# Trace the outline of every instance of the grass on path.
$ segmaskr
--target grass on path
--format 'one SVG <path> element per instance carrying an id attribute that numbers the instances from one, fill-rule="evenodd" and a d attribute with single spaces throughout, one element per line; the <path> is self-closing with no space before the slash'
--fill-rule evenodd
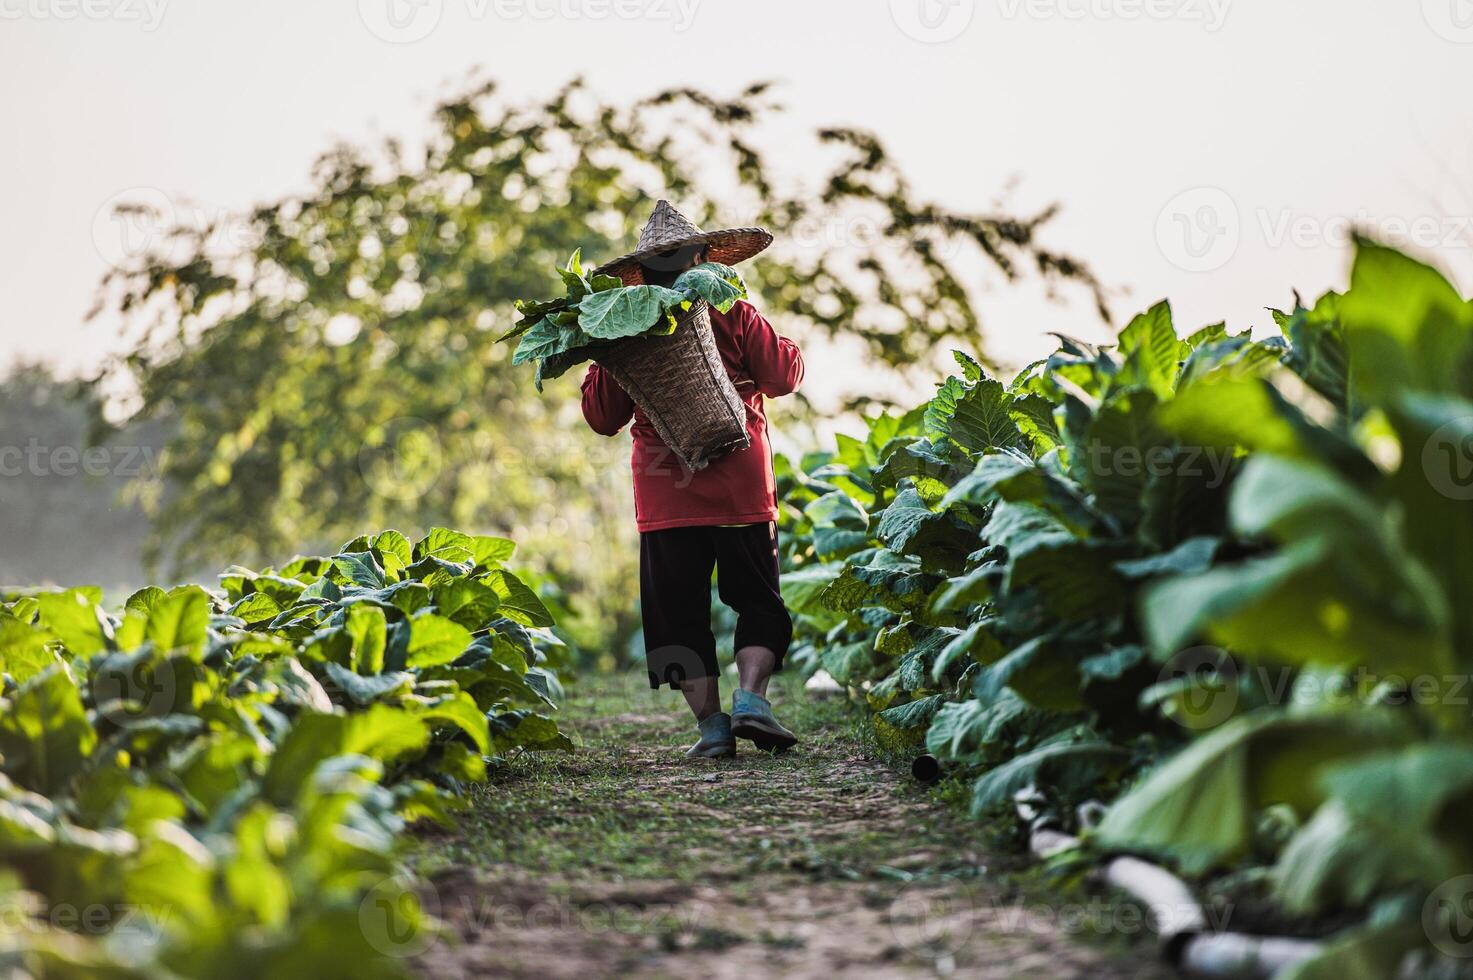
<path id="1" fill-rule="evenodd" d="M 779 717 L 803 739 L 791 753 L 772 757 L 741 741 L 736 759 L 684 762 L 681 754 L 696 734 L 680 695 L 612 679 L 574 690 L 559 720 L 581 743 L 577 754 L 525 756 L 480 788 L 457 829 L 423 837 L 415 862 L 435 890 L 425 898 L 453 933 L 421 954 L 417 963 L 426 976 L 602 977 L 632 972 L 651 977 L 969 976 L 974 977 L 1159 977 L 1138 910 L 1081 890 L 1045 902 L 1018 860 L 990 853 L 982 829 L 936 792 L 916 785 L 885 762 L 856 709 L 841 699 L 809 700 L 789 677 L 773 693 Z"/>

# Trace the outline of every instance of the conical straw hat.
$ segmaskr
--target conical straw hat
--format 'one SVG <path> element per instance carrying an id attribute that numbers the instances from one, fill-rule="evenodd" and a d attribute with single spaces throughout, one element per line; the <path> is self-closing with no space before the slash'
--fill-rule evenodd
<path id="1" fill-rule="evenodd" d="M 630 286 L 643 283 L 641 262 L 657 268 L 658 263 L 653 261 L 660 253 L 695 245 L 703 245 L 709 248 L 709 260 L 728 265 L 734 265 L 759 253 L 771 244 L 773 236 L 762 228 L 749 227 L 704 232 L 663 198 L 656 205 L 650 218 L 642 230 L 635 250 L 599 267 L 594 273 L 617 276 Z"/>

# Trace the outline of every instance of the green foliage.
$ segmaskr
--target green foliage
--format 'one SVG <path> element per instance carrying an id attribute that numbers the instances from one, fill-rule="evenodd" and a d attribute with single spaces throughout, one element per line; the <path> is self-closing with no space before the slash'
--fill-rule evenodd
<path id="1" fill-rule="evenodd" d="M 540 392 L 544 382 L 597 355 L 601 347 L 613 341 L 647 335 L 667 335 L 677 329 L 678 315 L 703 300 L 723 314 L 747 294 L 745 284 L 736 269 L 717 263 L 704 263 L 682 272 L 668 288 L 656 285 L 624 286 L 617 277 L 583 275 L 579 249 L 560 272 L 568 293 L 563 297 L 546 301 L 517 300 L 516 307 L 522 315 L 515 328 L 502 336 L 500 341 L 521 338 L 512 358 L 513 366 L 537 359 L 536 385 Z"/>
<path id="2" fill-rule="evenodd" d="M 592 256 L 623 252 L 656 199 L 666 196 L 702 226 L 761 225 L 775 233 L 777 245 L 743 268 L 755 299 L 786 336 L 852 338 L 886 371 L 926 365 L 941 341 L 982 346 L 975 284 L 1033 274 L 1051 287 L 1074 284 L 1098 300 L 1101 291 L 1082 262 L 1043 243 L 1054 212 L 967 214 L 934 205 L 913 189 L 877 139 L 865 132 L 829 128 L 812 133 L 833 168 L 795 181 L 761 148 L 778 125 L 786 154 L 794 139 L 764 83 L 725 98 L 682 88 L 614 105 L 576 82 L 542 103 L 512 104 L 481 83 L 435 107 L 433 135 L 423 153 L 338 147 L 319 160 L 303 193 L 276 199 L 207 227 L 163 228 L 157 248 L 109 276 L 98 299 L 138 344 L 105 369 L 95 391 L 128 394 L 109 414 L 167 426 L 168 451 L 136 491 L 155 519 L 151 555 L 187 572 L 231 557 L 259 562 L 288 549 L 329 547 L 363 525 L 505 527 L 527 546 L 538 567 L 581 601 L 576 618 L 562 621 L 589 645 L 610 648 L 635 626 L 634 545 L 624 448 L 583 429 L 565 398 L 536 399 L 496 338 L 514 326 L 516 298 L 550 295 L 563 277 L 552 273 L 577 242 Z M 872 240 L 791 246 L 817 228 L 877 228 Z"/>
<path id="3" fill-rule="evenodd" d="M 550 716 L 559 651 L 547 609 L 503 561 L 513 553 L 511 541 L 437 529 L 413 545 L 397 530 L 356 538 L 328 557 L 303 557 L 257 572 L 235 567 L 220 576 L 220 588 L 143 589 L 109 613 L 93 588 L 0 594 L 0 859 L 16 873 L 0 880 L 0 897 L 10 929 L 0 940 L 0 960 L 39 976 L 236 977 L 303 975 L 402 976 L 404 948 L 432 930 L 400 862 L 398 842 L 405 827 L 420 820 L 449 821 L 468 784 L 485 778 L 487 760 L 523 750 L 573 749 Z M 47 907 L 106 908 L 110 921 L 87 923 L 91 938 L 45 926 Z"/>
<path id="4" fill-rule="evenodd" d="M 1263 864 L 1284 909 L 1298 916 L 1357 909 L 1367 918 L 1295 975 L 1336 976 L 1359 957 L 1387 976 L 1405 953 L 1432 956 L 1420 910 L 1439 884 L 1473 872 L 1473 734 L 1464 690 L 1473 665 L 1473 511 L 1468 508 L 1473 409 L 1473 308 L 1434 270 L 1392 250 L 1361 242 L 1347 292 L 1276 317 L 1283 338 L 1231 337 L 1218 325 L 1179 339 L 1164 302 L 1130 322 L 1112 349 L 1062 339 L 1059 351 L 1002 385 L 968 357 L 928 403 L 905 416 L 872 418 L 868 437 L 778 468 L 798 627 L 797 658 L 862 692 L 885 726 L 925 726 L 927 747 L 972 779 L 975 812 L 1009 812 L 1018 798 L 1067 826 L 1081 800 L 1118 797 L 1088 839 L 1096 848 L 1155 853 L 1193 875 Z M 1270 812 L 1287 832 L 1264 833 Z"/>

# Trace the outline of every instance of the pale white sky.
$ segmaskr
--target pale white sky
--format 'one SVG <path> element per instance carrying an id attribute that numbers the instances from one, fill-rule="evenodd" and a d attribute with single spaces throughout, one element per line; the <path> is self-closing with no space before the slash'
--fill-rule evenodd
<path id="1" fill-rule="evenodd" d="M 92 363 L 117 340 L 111 328 L 81 321 L 118 240 L 106 210 L 120 196 L 195 202 L 208 211 L 229 211 L 300 188 L 313 158 L 336 138 L 374 142 L 386 135 L 421 136 L 433 102 L 478 65 L 512 96 L 542 97 L 579 72 L 610 96 L 634 98 L 673 84 L 698 84 L 722 93 L 770 77 L 797 122 L 868 127 L 884 137 L 920 191 L 952 207 L 986 209 L 1011 177 L 1021 178 L 1016 204 L 1063 203 L 1049 240 L 1090 262 L 1108 285 L 1131 290 L 1114 304 L 1121 318 L 1163 296 L 1171 297 L 1183 330 L 1225 318 L 1234 326 L 1268 323 L 1263 308 L 1344 283 L 1344 218 L 1381 228 L 1454 271 L 1465 291 L 1473 280 L 1473 108 L 1473 0 L 832 0 L 254 0 L 0 0 L 0 367 L 19 356 L 51 358 L 74 370 Z M 1060 309 L 1026 289 L 993 294 L 982 305 L 998 357 L 1017 364 L 1050 348 L 1047 329 L 1105 338 L 1086 301 Z"/>

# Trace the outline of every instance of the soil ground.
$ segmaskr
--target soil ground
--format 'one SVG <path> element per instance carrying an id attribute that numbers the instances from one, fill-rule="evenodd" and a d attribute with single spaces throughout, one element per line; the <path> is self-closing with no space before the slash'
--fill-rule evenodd
<path id="1" fill-rule="evenodd" d="M 415 957 L 420 974 L 436 978 L 486 977 L 591 978 L 625 975 L 686 978 L 1015 977 L 1165 978 L 1138 908 L 1080 882 L 1042 878 L 1021 859 L 990 850 L 983 829 L 954 802 L 958 792 L 920 787 L 874 742 L 858 710 L 841 699 L 813 700 L 788 683 L 772 695 L 779 715 L 803 739 L 793 751 L 773 758 L 742 742 L 734 759 L 685 763 L 681 756 L 695 729 L 678 693 L 609 681 L 573 691 L 559 721 L 581 743 L 578 753 L 517 758 L 483 787 L 455 830 L 421 837 L 414 862 L 431 889 L 422 898 L 448 928 Z"/>

